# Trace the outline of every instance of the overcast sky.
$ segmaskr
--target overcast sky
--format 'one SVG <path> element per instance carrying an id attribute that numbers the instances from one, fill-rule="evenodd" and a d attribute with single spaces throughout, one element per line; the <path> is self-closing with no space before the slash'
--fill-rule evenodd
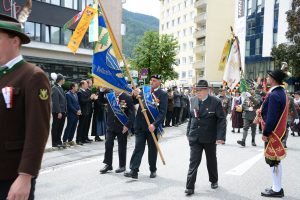
<path id="1" fill-rule="evenodd" d="M 145 14 L 155 16 L 153 17 L 159 18 L 160 3 L 159 0 L 126 0 L 126 2 L 127 3 L 123 4 L 123 8 L 133 12 Z"/>

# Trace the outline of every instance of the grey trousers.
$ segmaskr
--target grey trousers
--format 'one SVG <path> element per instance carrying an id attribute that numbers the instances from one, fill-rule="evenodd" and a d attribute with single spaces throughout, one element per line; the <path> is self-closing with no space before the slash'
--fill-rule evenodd
<path id="1" fill-rule="evenodd" d="M 252 141 L 255 141 L 256 129 L 257 124 L 255 124 L 254 125 L 253 120 L 249 120 L 244 118 L 243 120 L 244 124 L 243 131 L 243 141 L 245 141 L 247 137 L 249 128 L 251 128 Z"/>

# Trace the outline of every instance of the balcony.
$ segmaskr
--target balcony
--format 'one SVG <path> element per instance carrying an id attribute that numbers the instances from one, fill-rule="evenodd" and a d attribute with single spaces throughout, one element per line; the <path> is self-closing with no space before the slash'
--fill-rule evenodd
<path id="1" fill-rule="evenodd" d="M 205 46 L 206 45 L 198 45 L 194 47 L 194 53 L 204 54 L 206 49 Z"/>
<path id="2" fill-rule="evenodd" d="M 205 24 L 207 17 L 206 12 L 201 13 L 197 14 L 197 15 L 194 19 L 195 24 L 196 23 Z"/>
<path id="3" fill-rule="evenodd" d="M 194 6 L 196 8 L 201 8 L 206 6 L 207 4 L 207 0 L 196 0 Z"/>
<path id="4" fill-rule="evenodd" d="M 205 62 L 202 60 L 198 60 L 193 63 L 193 68 L 196 69 L 204 69 L 205 67 Z"/>
<path id="5" fill-rule="evenodd" d="M 194 38 L 199 39 L 197 38 L 202 38 L 206 36 L 206 29 L 200 29 L 202 30 L 197 30 L 194 34 Z"/>

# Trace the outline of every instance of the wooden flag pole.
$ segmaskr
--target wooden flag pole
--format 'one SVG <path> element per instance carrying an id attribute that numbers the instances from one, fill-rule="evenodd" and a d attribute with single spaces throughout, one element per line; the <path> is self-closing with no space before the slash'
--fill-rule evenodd
<path id="1" fill-rule="evenodd" d="M 130 76 L 130 71 L 128 67 L 125 59 L 124 56 L 121 51 L 118 43 L 113 33 L 109 22 L 105 12 L 104 9 L 103 5 L 101 2 L 101 0 L 98 0 L 98 2 L 100 6 L 108 29 L 110 29 L 112 34 L 111 33 L 112 40 L 114 40 L 115 41 L 117 50 L 121 56 L 129 78 L 132 84 L 134 90 L 136 87 L 134 83 L 134 81 L 131 75 Z M 148 116 L 146 112 L 147 111 L 144 106 L 140 95 L 138 95 L 137 98 L 143 114 L 147 123 L 148 127 L 151 124 Z M 163 164 L 165 165 L 166 164 L 161 150 L 154 132 L 151 132 L 151 134 L 157 149 Z"/>

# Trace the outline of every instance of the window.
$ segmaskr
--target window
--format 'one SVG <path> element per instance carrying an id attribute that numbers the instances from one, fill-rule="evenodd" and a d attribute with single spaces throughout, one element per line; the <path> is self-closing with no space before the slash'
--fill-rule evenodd
<path id="1" fill-rule="evenodd" d="M 177 65 L 180 65 L 180 59 L 176 59 L 176 61 L 175 61 Z"/>
<path id="2" fill-rule="evenodd" d="M 175 20 L 172 20 L 172 27 L 176 26 L 175 25 Z"/>
<path id="3" fill-rule="evenodd" d="M 167 9 L 167 16 L 170 16 L 170 11 L 171 10 Z"/>
<path id="4" fill-rule="evenodd" d="M 189 49 L 193 49 L 193 42 L 189 42 Z"/>
<path id="5" fill-rule="evenodd" d="M 166 27 L 168 30 L 169 26 L 169 22 L 166 23 Z"/>
<path id="6" fill-rule="evenodd" d="M 183 29 L 183 36 L 186 36 L 186 29 Z"/>
<path id="7" fill-rule="evenodd" d="M 179 26 L 181 19 L 179 16 L 177 19 L 177 23 Z"/>
<path id="8" fill-rule="evenodd" d="M 65 0 L 65 5 L 63 5 L 67 8 L 71 8 L 72 10 L 73 6 L 73 0 Z"/>
<path id="9" fill-rule="evenodd" d="M 186 57 L 183 57 L 182 60 L 182 64 L 186 64 Z"/>
<path id="10" fill-rule="evenodd" d="M 41 41 L 41 24 L 37 23 L 35 23 L 35 41 Z"/>
<path id="11" fill-rule="evenodd" d="M 255 50 L 255 55 L 260 55 L 260 45 L 261 47 L 260 42 L 260 38 L 258 38 L 256 39 Z"/>
<path id="12" fill-rule="evenodd" d="M 246 41 L 246 49 L 245 54 L 246 56 L 250 56 L 250 41 L 248 41 L 250 40 Z"/>
<path id="13" fill-rule="evenodd" d="M 184 15 L 183 18 L 183 22 L 186 22 L 187 20 L 187 15 Z"/>
<path id="14" fill-rule="evenodd" d="M 86 0 L 81 0 L 82 10 L 84 10 L 86 6 Z"/>
<path id="15" fill-rule="evenodd" d="M 248 22 L 247 25 L 247 34 L 248 36 L 253 35 L 256 33 L 256 21 L 254 20 L 252 20 Z"/>
<path id="16" fill-rule="evenodd" d="M 45 28 L 45 41 L 46 43 L 50 43 L 50 26 L 46 25 Z"/>
<path id="17" fill-rule="evenodd" d="M 60 6 L 60 0 L 51 0 L 51 4 L 58 5 Z"/>
<path id="18" fill-rule="evenodd" d="M 67 29 L 64 33 L 64 43 L 66 46 L 69 42 L 72 35 L 72 31 Z"/>
<path id="19" fill-rule="evenodd" d="M 273 46 L 277 46 L 277 33 L 274 33 L 273 36 Z"/>
<path id="20" fill-rule="evenodd" d="M 247 16 L 250 16 L 252 13 L 252 0 L 247 0 Z"/>
<path id="21" fill-rule="evenodd" d="M 186 47 L 187 47 L 186 43 L 183 43 L 182 47 L 183 51 L 186 51 Z"/>
<path id="22" fill-rule="evenodd" d="M 189 56 L 189 63 L 192 64 L 193 62 L 193 56 Z"/>
<path id="23" fill-rule="evenodd" d="M 184 71 L 182 71 L 182 75 L 181 73 L 183 79 L 186 78 L 186 72 Z"/>
<path id="24" fill-rule="evenodd" d="M 260 13 L 262 9 L 262 0 L 257 0 L 257 13 Z"/>
<path id="25" fill-rule="evenodd" d="M 184 1 L 184 8 L 188 7 L 187 6 L 187 1 Z"/>
<path id="26" fill-rule="evenodd" d="M 189 30 L 189 35 L 192 35 L 193 33 L 193 27 L 190 27 Z"/>
<path id="27" fill-rule="evenodd" d="M 35 31 L 34 23 L 32 22 L 26 22 L 25 25 L 24 29 L 26 36 L 27 34 L 30 39 L 34 39 Z"/>
<path id="28" fill-rule="evenodd" d="M 193 70 L 189 70 L 188 73 L 188 77 L 191 78 L 193 77 Z"/>
<path id="29" fill-rule="evenodd" d="M 60 29 L 61 28 L 52 26 L 51 29 L 51 43 L 56 44 L 60 44 Z"/>
<path id="30" fill-rule="evenodd" d="M 77 10 L 78 8 L 78 0 L 74 0 L 74 2 L 73 6 L 74 4 L 73 9 Z"/>

